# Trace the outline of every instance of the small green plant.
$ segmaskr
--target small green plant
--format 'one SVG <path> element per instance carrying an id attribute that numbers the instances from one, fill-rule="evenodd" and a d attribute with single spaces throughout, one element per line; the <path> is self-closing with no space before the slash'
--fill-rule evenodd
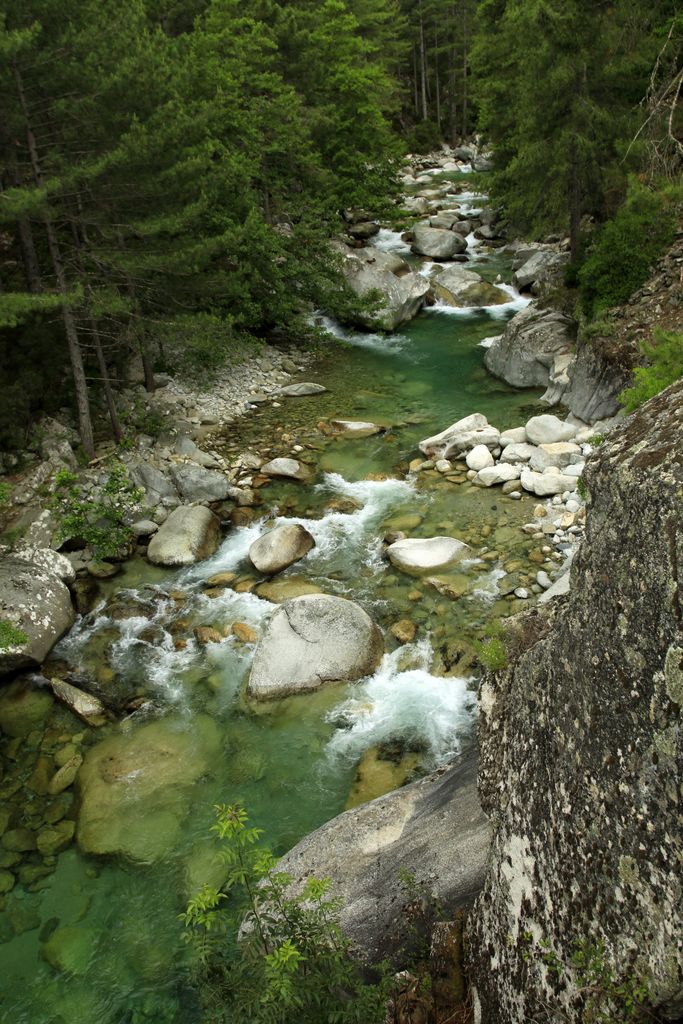
<path id="1" fill-rule="evenodd" d="M 654 345 L 642 345 L 642 351 L 648 360 L 649 366 L 635 368 L 634 372 L 635 382 L 631 387 L 624 390 L 619 397 L 622 404 L 627 412 L 632 412 L 645 402 L 679 379 L 683 378 L 683 333 L 669 331 L 655 330 Z"/>
<path id="2" fill-rule="evenodd" d="M 0 651 L 25 644 L 29 638 L 25 632 L 5 620 L 0 620 Z"/>
<path id="3" fill-rule="evenodd" d="M 191 901 L 181 918 L 185 927 L 184 935 L 193 954 L 193 971 L 206 1013 L 205 1020 L 213 1023 L 242 1021 L 259 1024 L 370 1024 L 383 1022 L 390 985 L 387 975 L 374 984 L 364 984 L 360 971 L 349 955 L 349 945 L 339 927 L 340 902 L 329 897 L 329 881 L 309 878 L 300 894 L 291 893 L 292 877 L 276 870 L 277 863 L 271 852 L 260 844 L 261 830 L 250 826 L 245 809 L 239 805 L 216 806 L 217 821 L 212 830 L 221 842 L 220 856 L 228 875 L 221 891 L 205 885 Z"/>
<path id="4" fill-rule="evenodd" d="M 500 671 L 506 668 L 509 662 L 507 647 L 503 639 L 504 630 L 500 622 L 495 621 L 488 624 L 484 632 L 484 639 L 476 641 L 475 645 L 479 661 L 486 670 L 491 672 Z"/>
<path id="5" fill-rule="evenodd" d="M 143 492 L 130 481 L 125 466 L 114 462 L 107 479 L 95 497 L 87 493 L 83 482 L 71 470 L 63 469 L 56 473 L 53 483 L 54 487 L 50 505 L 57 515 L 58 520 L 57 543 L 63 543 L 69 539 L 77 538 L 88 543 L 96 558 L 105 559 L 114 556 L 130 542 L 131 533 L 124 521 L 128 513 L 132 511 L 141 499 Z"/>
<path id="6" fill-rule="evenodd" d="M 0 510 L 1 510 L 9 506 L 10 502 L 12 489 L 9 483 L 4 482 L 0 482 Z"/>
<path id="7" fill-rule="evenodd" d="M 577 940 L 569 957 L 565 960 L 554 951 L 546 938 L 536 942 L 530 932 L 525 932 L 522 938 L 525 948 L 522 958 L 529 963 L 535 961 L 540 962 L 551 976 L 557 979 L 565 989 L 573 990 L 573 998 L 578 1008 L 582 1006 L 580 1019 L 586 1024 L 634 1024 L 652 1018 L 647 1009 L 650 988 L 638 972 L 632 972 L 623 977 L 618 977 L 607 956 L 604 942 L 590 942 L 585 939 Z M 577 1019 L 572 1013 L 571 1020 Z"/>
<path id="8" fill-rule="evenodd" d="M 584 477 L 580 476 L 577 480 L 576 489 L 581 499 L 585 502 L 589 500 L 589 493 Z"/>

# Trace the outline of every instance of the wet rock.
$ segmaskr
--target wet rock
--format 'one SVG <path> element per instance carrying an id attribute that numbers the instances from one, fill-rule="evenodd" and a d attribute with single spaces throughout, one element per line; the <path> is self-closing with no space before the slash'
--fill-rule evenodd
<path id="1" fill-rule="evenodd" d="M 205 580 L 205 585 L 210 588 L 230 586 L 238 577 L 238 573 L 231 571 L 226 571 L 213 575 Z"/>
<path id="2" fill-rule="evenodd" d="M 98 935 L 94 929 L 81 926 L 70 926 L 56 929 L 42 947 L 41 951 L 44 958 L 55 970 L 69 975 L 82 976 L 86 974 L 96 950 Z"/>
<path id="3" fill-rule="evenodd" d="M 302 559 L 315 545 L 314 538 L 304 527 L 298 524 L 279 526 L 260 537 L 252 544 L 249 550 L 249 559 L 258 571 L 267 575 L 275 575 Z"/>
<path id="4" fill-rule="evenodd" d="M 250 644 L 255 644 L 258 640 L 258 632 L 254 629 L 245 623 L 237 622 L 232 625 L 232 633 L 241 643 Z"/>
<path id="5" fill-rule="evenodd" d="M 182 718 L 170 716 L 140 727 L 134 733 L 113 735 L 89 749 L 79 775 L 78 786 L 81 799 L 76 836 L 80 848 L 84 853 L 100 855 L 122 855 L 139 862 L 152 863 L 164 857 L 179 841 L 182 826 L 196 791 L 196 783 L 213 768 L 221 748 L 221 736 L 216 722 L 200 714 L 189 723 Z"/>
<path id="6" fill-rule="evenodd" d="M 452 600 L 457 600 L 464 596 L 469 590 L 472 582 L 466 576 L 460 575 L 440 575 L 427 577 L 424 581 L 438 591 L 439 594 Z"/>
<path id="7" fill-rule="evenodd" d="M 480 307 L 504 304 L 510 301 L 510 296 L 501 289 L 485 281 L 479 274 L 460 265 L 454 265 L 438 272 L 432 279 L 432 288 L 437 297 L 447 304 L 460 307 Z"/>
<path id="8" fill-rule="evenodd" d="M 48 689 L 40 684 L 39 677 L 28 677 L 14 682 L 0 691 L 0 731 L 7 736 L 19 738 L 30 735 L 34 730 L 42 728 L 45 721 L 54 708 L 54 700 Z"/>
<path id="9" fill-rule="evenodd" d="M 14 887 L 16 883 L 15 876 L 10 871 L 4 870 L 0 870 L 0 895 L 4 895 L 10 892 Z"/>
<path id="10" fill-rule="evenodd" d="M 401 644 L 411 643 L 415 638 L 417 628 L 415 624 L 408 619 L 403 619 L 391 625 L 390 632 Z"/>
<path id="11" fill-rule="evenodd" d="M 120 573 L 121 569 L 121 564 L 114 564 L 104 561 L 91 561 L 86 564 L 86 569 L 90 576 L 96 579 L 108 579 L 113 577 Z"/>
<path id="12" fill-rule="evenodd" d="M 52 828 L 45 829 L 38 833 L 37 838 L 37 847 L 39 852 L 44 856 L 50 856 L 58 853 L 70 845 L 73 839 L 75 831 L 75 822 L 72 820 L 62 820 Z"/>
<path id="13" fill-rule="evenodd" d="M 287 602 L 278 608 L 269 621 L 256 649 L 247 689 L 248 695 L 256 700 L 266 700 L 317 689 L 326 683 L 357 680 L 371 673 L 378 665 L 384 652 L 382 636 L 377 626 L 360 606 L 346 599 L 324 595 L 307 595 Z"/>
<path id="14" fill-rule="evenodd" d="M 0 839 L 0 845 L 6 850 L 17 853 L 29 852 L 36 849 L 36 836 L 34 832 L 24 827 L 18 827 L 6 831 Z"/>
<path id="15" fill-rule="evenodd" d="M 465 253 L 467 249 L 467 242 L 457 234 L 451 231 L 431 227 L 427 224 L 417 224 L 413 229 L 413 239 L 411 248 L 414 253 L 434 259 L 451 259 L 457 255 Z"/>
<path id="16" fill-rule="evenodd" d="M 58 640 L 73 624 L 75 616 L 69 591 L 61 579 L 36 565 L 11 556 L 0 559 L 0 618 L 19 631 L 18 641 L 0 649 L 0 675 L 25 669 L 38 667 Z"/>
<path id="17" fill-rule="evenodd" d="M 373 436 L 382 432 L 384 428 L 376 424 L 369 422 L 337 419 L 330 421 L 330 426 L 335 433 L 343 434 L 349 436 L 360 438 Z"/>
<path id="18" fill-rule="evenodd" d="M 322 385 L 312 382 L 301 382 L 287 385 L 276 390 L 274 394 L 280 397 L 306 397 L 326 393 L 328 389 Z"/>
<path id="19" fill-rule="evenodd" d="M 440 433 L 420 442 L 419 447 L 423 454 L 429 458 L 451 458 L 470 451 L 481 444 L 491 449 L 499 447 L 500 433 L 496 428 L 489 425 L 487 419 L 481 414 L 475 413 L 458 421 Z"/>
<path id="20" fill-rule="evenodd" d="M 452 566 L 466 556 L 470 549 L 464 542 L 451 537 L 435 537 L 428 539 L 407 539 L 399 541 L 389 546 L 386 553 L 394 566 L 411 575 L 420 575 L 427 572 L 432 572 Z"/>
<path id="21" fill-rule="evenodd" d="M 319 586 L 301 577 L 290 576 L 260 584 L 255 588 L 255 592 L 258 596 L 271 602 L 279 604 L 291 599 L 313 594 L 321 594 L 322 590 Z"/>
<path id="22" fill-rule="evenodd" d="M 305 466 L 297 460 L 289 458 L 277 458 L 262 466 L 261 471 L 265 476 L 271 476 L 289 478 L 302 481 L 308 479 L 310 474 Z"/>
<path id="23" fill-rule="evenodd" d="M 55 796 L 61 793 L 73 784 L 77 776 L 83 760 L 82 754 L 77 753 L 56 772 L 50 782 L 49 789 L 49 794 Z"/>
<path id="24" fill-rule="evenodd" d="M 95 579 L 89 576 L 76 579 L 70 588 L 77 611 L 80 615 L 86 615 L 94 609 L 100 597 L 100 589 Z"/>
<path id="25" fill-rule="evenodd" d="M 51 683 L 52 691 L 60 702 L 64 704 L 71 712 L 91 726 L 102 726 L 106 720 L 106 709 L 99 699 L 62 680 L 52 678 Z"/>
<path id="26" fill-rule="evenodd" d="M 578 432 L 578 426 L 564 421 L 551 414 L 545 414 L 531 418 L 526 425 L 526 431 L 529 442 L 535 445 L 548 444 L 571 441 Z"/>
<path id="27" fill-rule="evenodd" d="M 187 502 L 212 502 L 224 500 L 229 496 L 231 489 L 231 483 L 227 476 L 221 472 L 193 465 L 186 464 L 172 468 L 172 475 L 178 490 L 183 500 Z"/>
<path id="28" fill-rule="evenodd" d="M 153 564 L 169 566 L 187 565 L 207 558 L 215 552 L 220 542 L 220 525 L 216 516 L 208 509 L 202 506 L 181 506 L 172 512 L 153 537 L 148 548 L 147 557 Z"/>
<path id="29" fill-rule="evenodd" d="M 431 894 L 434 900 L 427 913 L 437 905 L 447 906 L 453 911 L 471 906 L 483 883 L 491 830 L 478 802 L 475 758 L 472 753 L 451 769 L 440 771 L 356 809 L 345 812 L 302 840 L 279 863 L 279 869 L 294 876 L 293 889 L 300 891 L 309 876 L 331 878 L 331 897 L 341 899 L 340 925 L 360 957 L 375 964 L 410 940 L 412 923 L 397 892 L 396 880 L 404 870 L 414 874 L 417 887 Z"/>
<path id="30" fill-rule="evenodd" d="M 219 630 L 209 626 L 196 626 L 193 631 L 195 638 L 199 644 L 203 646 L 214 643 L 222 643 L 223 637 Z"/>
<path id="31" fill-rule="evenodd" d="M 414 777 L 420 762 L 420 754 L 399 752 L 398 757 L 390 759 L 384 756 L 382 747 L 372 747 L 363 754 L 357 769 L 355 779 L 346 804 L 346 810 L 350 810 L 393 791 L 403 786 Z"/>

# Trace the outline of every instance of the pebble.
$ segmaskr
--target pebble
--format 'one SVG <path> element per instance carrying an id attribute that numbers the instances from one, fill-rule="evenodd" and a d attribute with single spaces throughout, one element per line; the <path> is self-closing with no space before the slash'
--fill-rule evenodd
<path id="1" fill-rule="evenodd" d="M 536 580 L 539 585 L 545 589 L 549 589 L 552 584 L 550 579 L 546 572 L 540 569 L 536 576 Z"/>

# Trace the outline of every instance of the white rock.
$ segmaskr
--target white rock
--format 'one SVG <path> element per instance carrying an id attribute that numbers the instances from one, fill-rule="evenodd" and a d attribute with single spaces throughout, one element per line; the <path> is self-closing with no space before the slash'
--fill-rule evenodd
<path id="1" fill-rule="evenodd" d="M 511 442 L 504 447 L 501 456 L 501 463 L 527 463 L 538 450 L 536 446 L 523 442 Z"/>
<path id="2" fill-rule="evenodd" d="M 528 599 L 530 595 L 528 590 L 522 587 L 515 588 L 514 595 L 518 598 L 524 600 Z"/>
<path id="3" fill-rule="evenodd" d="M 555 597 L 564 595 L 569 593 L 571 584 L 570 575 L 568 572 L 560 576 L 544 593 L 540 595 L 538 600 L 540 604 L 545 604 Z"/>
<path id="4" fill-rule="evenodd" d="M 529 462 L 530 468 L 542 473 L 549 467 L 563 469 L 583 460 L 580 447 L 572 442 L 543 443 L 533 452 Z"/>
<path id="5" fill-rule="evenodd" d="M 436 461 L 434 468 L 440 473 L 449 473 L 452 469 L 452 464 L 449 460 L 445 459 L 440 459 Z"/>
<path id="6" fill-rule="evenodd" d="M 554 496 L 560 495 L 573 484 L 574 478 L 565 476 L 556 470 L 551 469 L 541 474 L 526 468 L 521 472 L 521 484 L 524 489 L 540 497 Z"/>
<path id="7" fill-rule="evenodd" d="M 500 438 L 500 445 L 504 448 L 510 444 L 523 444 L 527 442 L 526 427 L 519 427 L 510 429 L 501 433 Z"/>
<path id="8" fill-rule="evenodd" d="M 441 536 L 428 539 L 406 539 L 397 541 L 387 548 L 387 554 L 393 565 L 407 573 L 413 575 L 445 569 L 453 565 L 463 558 L 470 549 L 467 544 L 454 538 Z"/>
<path id="9" fill-rule="evenodd" d="M 527 439 L 533 444 L 540 445 L 573 440 L 579 429 L 574 425 L 563 421 L 550 413 L 531 418 L 526 425 Z"/>
<path id="10" fill-rule="evenodd" d="M 581 476 L 584 470 L 586 462 L 582 461 L 568 466 L 564 468 L 564 472 L 566 476 L 577 478 Z"/>
<path id="11" fill-rule="evenodd" d="M 463 452 L 467 452 L 482 444 L 491 449 L 497 448 L 499 444 L 500 432 L 494 427 L 490 426 L 483 415 L 475 413 L 456 422 L 440 433 L 420 442 L 419 447 L 422 453 L 428 457 L 447 458 L 452 455 L 457 455 Z"/>
<path id="12" fill-rule="evenodd" d="M 469 468 L 478 472 L 479 471 L 494 465 L 494 460 L 488 447 L 481 443 L 471 450 L 466 457 L 466 463 Z"/>
<path id="13" fill-rule="evenodd" d="M 277 458 L 262 466 L 261 471 L 264 475 L 271 476 L 276 476 L 300 480 L 306 479 L 308 474 L 304 466 L 298 460 L 287 458 Z"/>
<path id="14" fill-rule="evenodd" d="M 520 466 L 515 466 L 505 463 L 500 463 L 499 465 L 486 468 L 478 472 L 475 478 L 475 483 L 487 487 L 519 479 L 521 472 Z"/>
<path id="15" fill-rule="evenodd" d="M 567 511 L 571 513 L 577 513 L 581 507 L 579 502 L 572 499 L 569 499 L 566 504 Z"/>
<path id="16" fill-rule="evenodd" d="M 545 571 L 539 570 L 536 576 L 536 580 L 539 585 L 545 589 L 549 589 L 552 584 L 550 579 Z"/>

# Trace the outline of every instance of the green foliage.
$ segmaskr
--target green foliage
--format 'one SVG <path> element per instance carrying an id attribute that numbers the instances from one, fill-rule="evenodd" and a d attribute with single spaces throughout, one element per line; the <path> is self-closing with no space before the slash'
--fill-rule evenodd
<path id="1" fill-rule="evenodd" d="M 639 367 L 634 370 L 635 383 L 620 394 L 620 401 L 627 412 L 632 412 L 645 402 L 679 379 L 683 378 L 683 333 L 669 331 L 655 330 L 654 344 L 642 346 L 643 354 L 647 357 L 649 365 L 645 367 Z"/>
<path id="2" fill-rule="evenodd" d="M 527 932 L 521 938 L 526 947 L 522 957 L 529 963 L 538 962 L 564 987 L 569 986 L 574 993 L 573 1000 L 577 1007 L 581 1007 L 581 1020 L 586 1024 L 632 1024 L 652 1019 L 648 1009 L 650 997 L 648 985 L 642 976 L 636 971 L 619 976 L 608 959 L 604 942 L 591 942 L 585 939 L 577 940 L 568 959 L 563 959 L 553 950 L 549 941 L 545 939 L 535 942 L 531 933 Z"/>
<path id="3" fill-rule="evenodd" d="M 671 191 L 654 191 L 632 178 L 627 198 L 614 217 L 600 231 L 596 241 L 579 271 L 582 307 L 588 316 L 598 316 L 609 308 L 624 303 L 645 281 L 653 264 L 674 240 L 676 227 Z"/>
<path id="4" fill-rule="evenodd" d="M 79 539 L 86 542 L 96 558 L 103 559 L 114 557 L 129 544 L 132 536 L 129 527 L 125 525 L 125 518 L 141 500 L 142 491 L 134 486 L 130 480 L 124 465 L 116 462 L 111 468 L 107 479 L 95 494 L 89 492 L 77 475 L 66 469 L 57 471 L 53 483 L 53 494 L 49 504 L 58 518 L 57 543 L 61 544 L 70 539 Z"/>
<path id="5" fill-rule="evenodd" d="M 474 642 L 479 661 L 487 671 L 493 672 L 505 669 L 508 665 L 508 653 L 506 645 L 503 639 L 504 630 L 500 622 L 494 621 L 488 624 L 484 632 L 484 638 Z"/>
<path id="6" fill-rule="evenodd" d="M 29 637 L 24 631 L 14 626 L 10 623 L 4 620 L 0 620 L 0 651 L 17 646 L 21 646 L 28 641 Z"/>
<path id="7" fill-rule="evenodd" d="M 329 882 L 311 878 L 297 896 L 288 891 L 292 878 L 276 869 L 276 858 L 260 844 L 262 830 L 249 826 L 246 811 L 238 805 L 219 805 L 213 831 L 221 842 L 220 855 L 228 874 L 222 892 L 206 886 L 190 901 L 184 915 L 185 937 L 193 954 L 194 973 L 206 1011 L 205 1020 L 215 1024 L 242 1021 L 258 1024 L 367 1024 L 383 1022 L 389 987 L 387 981 L 364 985 L 359 969 L 349 956 L 349 946 L 338 925 L 340 902 L 329 898 Z"/>
<path id="8" fill-rule="evenodd" d="M 0 510 L 8 506 L 10 503 L 12 489 L 10 484 L 5 482 L 0 482 Z"/>

